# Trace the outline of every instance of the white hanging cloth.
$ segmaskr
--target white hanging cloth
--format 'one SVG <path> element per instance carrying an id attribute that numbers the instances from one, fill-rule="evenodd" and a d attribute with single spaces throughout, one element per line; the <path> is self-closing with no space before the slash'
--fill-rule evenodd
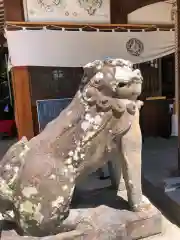
<path id="1" fill-rule="evenodd" d="M 51 30 L 46 29 L 38 30 L 25 30 L 16 30 L 10 31 L 6 30 L 6 34 L 11 62 L 12 66 L 49 66 L 72 67 L 80 67 L 87 63 L 96 59 L 103 59 L 107 57 L 120 58 L 129 60 L 136 64 L 153 60 L 170 54 L 175 51 L 175 36 L 174 31 L 152 31 L 130 32 L 132 31 L 124 32 L 105 32 L 97 31 L 93 32 L 81 31 L 73 31 Z"/>

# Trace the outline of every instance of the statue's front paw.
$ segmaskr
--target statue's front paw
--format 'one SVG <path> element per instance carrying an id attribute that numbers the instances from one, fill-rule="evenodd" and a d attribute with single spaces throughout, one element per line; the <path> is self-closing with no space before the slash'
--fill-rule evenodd
<path id="1" fill-rule="evenodd" d="M 135 205 L 132 207 L 134 212 L 138 212 L 147 211 L 151 209 L 152 207 L 152 206 L 151 202 L 148 200 L 149 199 L 144 196 L 142 196 L 142 200 L 141 200 L 140 204 Z"/>

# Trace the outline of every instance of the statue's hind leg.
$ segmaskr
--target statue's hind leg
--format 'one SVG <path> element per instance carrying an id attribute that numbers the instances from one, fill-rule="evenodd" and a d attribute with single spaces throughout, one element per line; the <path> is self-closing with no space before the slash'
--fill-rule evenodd
<path id="1" fill-rule="evenodd" d="M 4 156 L 0 163 L 0 211 L 1 223 L 1 227 L 3 227 L 4 220 L 5 221 L 9 221 L 18 224 L 18 219 L 17 212 L 14 205 L 13 198 L 13 187 L 18 175 L 19 169 L 21 168 L 23 160 L 23 154 L 27 151 L 28 147 L 27 146 L 28 140 L 24 137 L 19 141 L 11 146 L 10 148 Z"/>
<path id="2" fill-rule="evenodd" d="M 13 197 L 14 193 L 14 189 L 19 172 L 24 162 L 24 157 L 26 153 L 29 149 L 27 145 L 29 141 L 24 136 L 21 140 L 12 145 L 4 156 L 0 163 L 0 207 L 1 227 L 1 231 L 3 227 L 7 228 L 7 224 L 11 223 L 10 225 L 15 227 L 15 230 L 20 234 L 24 233 L 20 227 L 20 221 L 18 211 L 15 206 L 15 201 Z"/>
<path id="3" fill-rule="evenodd" d="M 19 217 L 18 211 L 16 209 L 13 200 L 13 193 L 6 182 L 2 179 L 0 179 L 0 232 L 2 232 L 4 230 L 10 230 L 14 229 L 18 234 L 22 235 L 23 233 L 23 231 L 20 226 Z"/>

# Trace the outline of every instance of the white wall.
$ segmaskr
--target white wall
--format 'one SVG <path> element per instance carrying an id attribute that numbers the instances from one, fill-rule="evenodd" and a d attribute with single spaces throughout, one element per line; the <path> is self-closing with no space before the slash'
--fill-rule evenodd
<path id="1" fill-rule="evenodd" d="M 153 4 L 140 8 L 133 12 L 128 15 L 128 23 L 135 24 L 172 24 L 171 15 L 172 4 L 170 2 L 170 0 L 165 2 L 160 2 Z"/>

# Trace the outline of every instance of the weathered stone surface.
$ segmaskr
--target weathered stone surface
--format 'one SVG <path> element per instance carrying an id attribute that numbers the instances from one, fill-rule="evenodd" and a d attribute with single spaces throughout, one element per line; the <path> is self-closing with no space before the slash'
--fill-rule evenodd
<path id="1" fill-rule="evenodd" d="M 120 192 L 120 196 L 117 196 L 117 192 L 112 188 L 105 188 L 105 189 L 90 191 L 76 191 L 73 201 L 73 207 L 77 207 L 79 209 L 90 209 L 83 214 L 87 216 L 90 215 L 91 220 L 95 226 L 100 226 L 100 231 L 103 237 L 99 239 L 106 239 L 105 237 L 106 233 L 107 235 L 112 237 L 108 239 L 122 239 L 118 236 L 122 236 L 123 240 L 127 238 L 129 240 L 139 239 L 161 233 L 162 229 L 161 224 L 161 213 L 152 205 L 150 205 L 150 208 L 140 212 L 132 212 L 126 200 L 127 198 L 126 191 Z M 90 208 L 93 206 L 95 208 Z M 113 232 L 115 233 L 113 236 Z M 106 227 L 109 226 L 109 228 Z"/>
<path id="2" fill-rule="evenodd" d="M 141 102 L 137 101 L 137 98 L 141 92 L 142 78 L 140 71 L 134 68 L 130 62 L 120 59 L 110 59 L 102 61 L 96 61 L 86 65 L 84 68 L 84 76 L 79 90 L 69 106 L 37 136 L 29 141 L 25 138 L 14 145 L 6 154 L 0 164 L 0 211 L 3 219 L 16 223 L 24 235 L 42 237 L 61 233 L 69 213 L 70 206 L 74 191 L 78 178 L 98 169 L 104 165 L 108 160 L 108 155 L 115 146 L 118 151 L 119 161 L 121 161 L 121 168 L 126 187 L 128 199 L 128 203 L 132 211 L 139 212 L 132 214 L 118 210 L 97 208 L 93 210 L 87 210 L 85 216 L 83 211 L 83 217 L 86 221 L 81 221 L 74 230 L 72 222 L 64 231 L 75 230 L 79 229 L 87 232 L 87 239 L 91 236 L 95 239 L 101 238 L 105 233 L 110 235 L 111 239 L 125 234 L 122 226 L 126 226 L 126 231 L 132 235 L 139 235 L 133 229 L 142 227 L 142 224 L 132 224 L 132 221 L 139 222 L 137 215 L 141 218 L 147 219 L 143 212 L 148 212 L 152 206 L 147 199 L 143 197 L 141 185 L 141 133 L 139 125 L 139 110 Z M 126 225 L 128 221 L 131 222 L 128 229 Z M 89 224 L 94 227 L 86 229 Z M 73 234 L 80 234 L 76 230 Z M 71 233 L 63 233 L 67 236 Z M 112 219 L 108 220 L 109 215 Z M 121 181 L 118 184 L 120 187 Z M 105 227 L 106 224 L 109 228 Z"/>
<path id="3" fill-rule="evenodd" d="M 83 235 L 84 234 L 79 233 L 78 231 L 74 231 L 65 233 L 63 233 L 53 236 L 43 237 L 45 238 L 29 237 L 31 236 L 24 237 L 17 235 L 16 232 L 12 231 L 7 231 L 9 232 L 2 232 L 2 234 L 1 239 L 4 240 L 81 240 Z"/>
<path id="4" fill-rule="evenodd" d="M 131 212 L 133 211 L 123 210 L 119 210 L 103 206 L 93 210 L 92 214 L 87 213 L 87 219 L 89 218 L 88 216 L 92 216 L 90 221 L 94 228 L 89 235 L 93 237 L 88 239 L 93 239 L 94 235 L 98 239 L 106 240 L 111 239 L 134 240 L 138 239 L 143 238 L 157 234 L 161 232 L 161 214 L 153 207 L 149 211 L 141 212 L 141 214 Z"/>
<path id="5" fill-rule="evenodd" d="M 25 239 L 30 240 L 52 240 L 54 239 L 65 240 L 69 239 L 72 240 L 76 239 L 89 240 L 95 239 L 100 240 L 135 240 L 143 238 L 157 234 L 161 232 L 161 215 L 158 210 L 153 207 L 148 211 L 139 213 L 135 213 L 131 211 L 125 210 L 118 210 L 110 207 L 104 206 L 99 207 L 90 209 L 82 209 L 80 210 L 72 209 L 70 214 L 68 218 L 63 224 L 76 224 L 76 230 L 60 234 L 55 236 L 51 236 L 42 238 L 24 237 L 18 236 L 15 232 L 11 231 L 7 232 L 3 232 L 2 236 L 2 240 L 21 240 Z"/>

